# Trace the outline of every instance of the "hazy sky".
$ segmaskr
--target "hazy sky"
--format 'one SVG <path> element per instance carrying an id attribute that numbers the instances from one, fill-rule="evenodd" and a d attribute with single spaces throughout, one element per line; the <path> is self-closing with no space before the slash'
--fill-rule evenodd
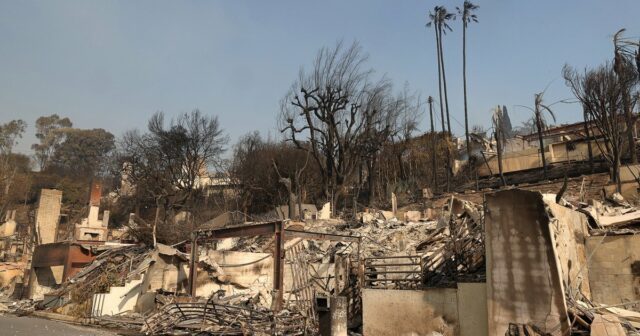
<path id="1" fill-rule="evenodd" d="M 146 127 L 146 121 L 157 110 L 173 115 L 198 108 L 205 113 L 217 115 L 233 141 L 247 132 L 258 130 L 264 135 L 277 136 L 276 121 L 280 100 L 296 77 L 300 66 L 310 64 L 319 48 L 343 40 L 359 40 L 370 57 L 370 65 L 393 80 L 399 89 L 406 83 L 425 96 L 437 96 L 437 72 L 433 31 L 425 29 L 426 15 L 438 3 L 452 10 L 463 1 L 298 1 L 85 1 L 17 1 L 1 0 L 0 5 L 0 123 L 21 117 L 30 126 L 18 149 L 26 154 L 35 140 L 33 126 L 37 117 L 56 113 L 70 118 L 80 128 L 105 128 L 118 136 L 128 129 Z M 471 124 L 489 125 L 490 109 L 498 104 L 507 106 L 514 125 L 526 119 L 530 112 L 515 105 L 532 105 L 534 94 L 549 85 L 546 96 L 548 102 L 571 97 L 561 77 L 562 66 L 567 62 L 579 68 L 596 65 L 612 57 L 612 35 L 620 28 L 627 28 L 626 36 L 638 38 L 640 34 L 640 0 L 603 1 L 530 1 L 496 0 L 477 1 L 479 22 L 470 26 L 468 33 L 468 86 Z M 446 35 L 445 50 L 450 107 L 453 114 L 452 125 L 456 134 L 463 133 L 461 21 L 453 22 L 454 31 Z M 555 105 L 560 122 L 576 121 L 582 113 L 578 105 Z M 427 122 L 424 118 L 420 129 L 426 129 Z"/>

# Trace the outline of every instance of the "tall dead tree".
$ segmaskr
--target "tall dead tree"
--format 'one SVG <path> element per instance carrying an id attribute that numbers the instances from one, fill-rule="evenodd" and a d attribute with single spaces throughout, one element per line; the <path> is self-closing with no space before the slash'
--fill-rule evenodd
<path id="1" fill-rule="evenodd" d="M 374 70 L 366 68 L 367 57 L 357 42 L 346 47 L 340 42 L 333 48 L 322 48 L 318 53 L 310 71 L 301 70 L 298 78 L 282 101 L 280 118 L 282 125 L 281 131 L 296 147 L 309 153 L 321 173 L 325 196 L 334 204 L 332 212 L 335 208 L 336 194 L 346 192 L 347 186 L 363 159 L 362 151 L 377 151 L 384 142 L 378 139 L 386 139 L 385 134 L 395 131 L 394 115 L 398 110 L 391 107 L 397 102 L 391 93 L 391 83 L 385 78 L 373 79 Z"/>

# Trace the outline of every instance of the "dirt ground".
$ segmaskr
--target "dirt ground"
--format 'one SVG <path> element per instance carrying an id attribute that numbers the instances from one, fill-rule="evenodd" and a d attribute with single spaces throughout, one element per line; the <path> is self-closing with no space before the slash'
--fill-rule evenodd
<path id="1" fill-rule="evenodd" d="M 114 336 L 118 334 L 107 331 L 87 328 L 68 324 L 60 322 L 37 318 L 27 317 L 20 317 L 4 315 L 0 317 L 0 336 L 29 335 L 65 336 Z"/>

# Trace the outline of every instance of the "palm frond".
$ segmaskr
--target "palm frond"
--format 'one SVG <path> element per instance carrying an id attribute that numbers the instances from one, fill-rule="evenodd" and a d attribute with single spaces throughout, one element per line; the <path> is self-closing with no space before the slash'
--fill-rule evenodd
<path id="1" fill-rule="evenodd" d="M 477 17 L 478 16 L 472 12 L 476 10 L 480 7 L 467 0 L 464 3 L 462 8 L 458 7 L 456 7 L 458 14 L 461 18 L 465 25 L 471 22 L 471 21 L 476 22 L 478 22 Z"/>
<path id="2" fill-rule="evenodd" d="M 556 122 L 556 117 L 554 113 L 549 107 L 549 106 L 542 104 L 540 104 L 540 107 L 548 112 L 552 118 L 554 123 Z"/>

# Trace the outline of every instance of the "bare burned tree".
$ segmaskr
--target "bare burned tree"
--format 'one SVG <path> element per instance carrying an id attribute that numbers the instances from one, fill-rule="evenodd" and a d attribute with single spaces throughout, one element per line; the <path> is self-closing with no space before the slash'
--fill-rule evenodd
<path id="1" fill-rule="evenodd" d="M 567 85 L 582 104 L 603 140 L 605 149 L 599 148 L 611 168 L 610 171 L 611 179 L 616 183 L 618 191 L 620 191 L 620 177 L 619 173 L 626 130 L 624 104 L 625 87 L 620 82 L 612 64 L 606 63 L 594 69 L 585 70 L 582 74 L 567 65 L 563 68 L 563 75 Z M 600 147 L 600 142 L 595 143 Z"/>
<path id="2" fill-rule="evenodd" d="M 261 214 L 271 210 L 275 207 L 292 201 L 291 194 L 295 194 L 294 203 L 298 202 L 298 214 L 302 213 L 300 204 L 304 201 L 315 202 L 317 198 L 322 198 L 322 193 L 317 172 L 312 165 L 311 158 L 308 152 L 302 151 L 289 142 L 264 140 L 257 131 L 241 137 L 235 146 L 229 171 L 232 179 L 238 184 L 237 209 L 247 214 Z M 287 188 L 287 183 L 280 179 L 290 180 L 291 188 Z"/>
<path id="3" fill-rule="evenodd" d="M 423 105 L 422 107 L 420 96 L 416 95 L 409 95 L 406 89 L 403 94 L 396 99 L 395 103 L 392 107 L 393 111 L 390 111 L 389 116 L 394 116 L 395 122 L 394 131 L 390 133 L 391 140 L 397 149 L 395 158 L 398 162 L 400 167 L 400 179 L 405 180 L 409 177 L 402 164 L 402 159 L 408 149 L 408 144 L 417 128 L 418 124 L 418 120 L 422 113 Z"/>
<path id="4" fill-rule="evenodd" d="M 186 113 L 171 121 L 166 129 L 163 112 L 159 112 L 153 115 L 148 124 L 148 133 L 142 134 L 136 131 L 131 131 L 125 134 L 120 142 L 122 161 L 127 162 L 129 166 L 128 177 L 132 184 L 145 187 L 136 189 L 141 197 L 153 200 L 157 209 L 154 221 L 154 230 L 158 223 L 168 224 L 170 216 L 182 210 L 191 211 L 197 198 L 201 194 L 203 179 L 207 178 L 209 169 L 218 165 L 228 139 L 223 133 L 216 116 L 205 116 L 197 109 L 190 113 Z"/>
<path id="5" fill-rule="evenodd" d="M 376 196 L 376 186 L 379 182 L 378 167 L 381 160 L 380 155 L 383 146 L 387 146 L 392 154 L 392 159 L 397 162 L 399 180 L 405 181 L 409 178 L 402 160 L 409 147 L 409 142 L 414 132 L 417 128 L 417 120 L 421 113 L 420 97 L 415 94 L 410 94 L 406 86 L 404 91 L 395 97 L 387 93 L 377 96 L 376 101 L 369 102 L 375 109 L 381 112 L 377 115 L 383 120 L 372 120 L 367 123 L 363 135 L 363 145 L 361 153 L 366 164 L 368 175 L 369 204 L 373 206 Z"/>
<path id="6" fill-rule="evenodd" d="M 384 142 L 379 140 L 385 138 L 385 133 L 389 133 L 395 125 L 393 113 L 399 112 L 392 106 L 398 102 L 391 97 L 391 83 L 385 78 L 373 79 L 373 69 L 366 68 L 367 57 L 358 43 L 355 42 L 348 47 L 339 42 L 334 48 L 323 47 L 318 53 L 311 71 L 300 70 L 299 77 L 281 103 L 281 115 L 282 133 L 299 149 L 308 151 L 321 173 L 325 197 L 335 203 L 337 193 L 344 193 L 347 185 L 361 164 L 364 150 L 369 153 L 376 150 Z"/>

